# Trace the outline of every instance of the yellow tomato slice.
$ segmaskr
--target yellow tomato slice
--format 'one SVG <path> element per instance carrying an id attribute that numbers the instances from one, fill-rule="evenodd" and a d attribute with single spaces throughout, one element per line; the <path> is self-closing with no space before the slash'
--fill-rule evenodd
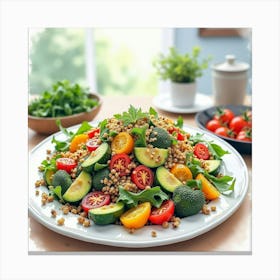
<path id="1" fill-rule="evenodd" d="M 122 223 L 126 228 L 132 229 L 137 229 L 143 227 L 147 222 L 151 212 L 151 206 L 150 202 L 144 202 L 133 208 L 125 212 L 125 213 L 121 215 L 120 219 Z"/>
<path id="2" fill-rule="evenodd" d="M 202 184 L 202 191 L 204 194 L 206 199 L 211 200 L 213 200 L 219 197 L 220 195 L 219 191 L 213 186 L 209 180 L 207 180 L 203 174 L 198 174 L 196 178 L 197 180 L 201 180 Z"/>
<path id="3" fill-rule="evenodd" d="M 186 182 L 188 180 L 193 179 L 193 176 L 191 171 L 186 165 L 182 164 L 175 164 L 170 171 L 176 178 L 182 182 Z"/>
<path id="4" fill-rule="evenodd" d="M 77 151 L 82 143 L 86 143 L 86 142 L 89 138 L 87 134 L 79 134 L 81 135 L 76 135 L 73 139 L 70 144 L 70 147 L 69 148 L 70 152 L 73 152 Z"/>
<path id="5" fill-rule="evenodd" d="M 131 153 L 134 147 L 134 142 L 133 137 L 128 133 L 126 132 L 122 132 L 120 133 L 114 137 L 114 138 L 111 145 L 112 151 L 117 154 L 124 153 L 128 154 Z"/>

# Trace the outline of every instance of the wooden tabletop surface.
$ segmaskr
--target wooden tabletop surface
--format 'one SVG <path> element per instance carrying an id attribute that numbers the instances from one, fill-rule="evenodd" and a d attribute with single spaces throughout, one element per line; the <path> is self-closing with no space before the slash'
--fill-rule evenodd
<path id="1" fill-rule="evenodd" d="M 81 241 L 64 236 L 50 230 L 43 226 L 32 217 L 29 217 L 29 252 L 78 252 L 121 252 L 141 251 L 168 252 L 220 252 L 229 253 L 233 252 L 244 253 L 250 253 L 251 249 L 251 220 L 252 212 L 251 189 L 252 159 L 250 155 L 242 155 L 248 169 L 249 175 L 249 188 L 245 198 L 239 209 L 225 222 L 208 232 L 190 240 L 174 244 L 156 247 L 139 249 L 132 249 L 108 246 Z M 148 110 L 152 105 L 152 97 L 143 97 L 130 96 L 126 97 L 103 97 L 103 102 L 102 107 L 95 119 L 101 120 L 123 111 L 127 111 L 130 104 L 136 107 L 140 107 L 144 110 Z M 29 129 L 29 151 L 47 136 L 37 134 L 33 131 Z M 195 118 L 195 114 L 186 114 L 181 116 L 184 118 L 184 124 L 196 127 Z M 159 111 L 160 114 L 175 120 L 179 116 L 176 114 L 168 113 L 163 111 Z"/>

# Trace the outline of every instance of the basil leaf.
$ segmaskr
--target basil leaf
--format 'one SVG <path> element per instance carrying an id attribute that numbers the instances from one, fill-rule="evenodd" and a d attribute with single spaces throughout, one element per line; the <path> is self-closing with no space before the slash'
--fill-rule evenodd
<path id="1" fill-rule="evenodd" d="M 63 152 L 63 151 L 67 151 L 69 147 L 70 143 L 69 145 L 69 142 L 64 141 L 60 141 L 56 140 L 54 136 L 53 137 L 51 143 L 55 144 L 55 150 Z"/>
<path id="2" fill-rule="evenodd" d="M 202 185 L 201 180 L 188 180 L 186 183 L 187 186 L 193 188 L 201 190 L 202 189 Z"/>
<path id="3" fill-rule="evenodd" d="M 182 128 L 183 126 L 184 121 L 183 120 L 182 116 L 179 116 L 175 124 L 176 127 Z"/>
<path id="4" fill-rule="evenodd" d="M 158 113 L 157 112 L 154 108 L 150 107 L 149 111 L 150 112 L 148 113 L 156 118 L 158 118 Z"/>
<path id="5" fill-rule="evenodd" d="M 136 135 L 136 139 L 137 138 L 134 144 L 136 148 L 137 147 L 145 147 L 147 146 L 146 141 L 146 134 L 147 126 L 143 126 L 145 127 L 137 128 L 139 127 L 135 127 L 131 130 L 131 134 Z"/>
<path id="6" fill-rule="evenodd" d="M 60 186 L 56 186 L 55 188 L 51 189 L 52 192 L 61 200 L 62 200 L 63 203 L 64 201 L 62 195 L 62 187 Z"/>

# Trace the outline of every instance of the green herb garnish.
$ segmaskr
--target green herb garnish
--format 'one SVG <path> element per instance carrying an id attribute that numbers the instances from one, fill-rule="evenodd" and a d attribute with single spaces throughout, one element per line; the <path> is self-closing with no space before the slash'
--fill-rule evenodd
<path id="1" fill-rule="evenodd" d="M 83 88 L 78 84 L 70 84 L 70 81 L 64 80 L 56 83 L 52 85 L 52 89 L 47 91 L 43 92 L 40 97 L 32 101 L 28 107 L 28 114 L 37 117 L 62 117 L 84 112 L 88 112 L 99 104 L 97 100 L 89 97 L 89 91 L 87 88 Z"/>
<path id="2" fill-rule="evenodd" d="M 128 112 L 124 112 L 121 114 L 116 114 L 113 116 L 117 119 L 122 121 L 125 127 L 126 126 L 129 124 L 133 124 L 136 123 L 139 119 L 148 118 L 149 118 L 149 114 L 147 113 L 142 112 L 142 110 L 141 108 L 137 109 L 131 105 L 129 106 Z"/>

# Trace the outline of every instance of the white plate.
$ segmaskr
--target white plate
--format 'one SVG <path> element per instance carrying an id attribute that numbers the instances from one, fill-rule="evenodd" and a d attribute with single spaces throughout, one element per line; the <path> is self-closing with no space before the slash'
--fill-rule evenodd
<path id="1" fill-rule="evenodd" d="M 209 96 L 199 93 L 196 94 L 196 97 L 194 105 L 190 107 L 182 108 L 173 106 L 171 102 L 170 94 L 166 93 L 165 93 L 157 95 L 153 98 L 153 102 L 154 106 L 161 110 L 173 113 L 181 113 L 185 114 L 190 113 L 195 113 L 203 110 L 209 107 L 213 106 L 213 101 Z"/>
<path id="2" fill-rule="evenodd" d="M 223 157 L 224 161 L 223 172 L 231 176 L 236 177 L 235 192 L 230 196 L 222 196 L 216 201 L 212 201 L 209 205 L 215 205 L 217 208 L 215 212 L 211 212 L 210 215 L 199 214 L 182 219 L 180 226 L 176 229 L 171 228 L 165 229 L 160 226 L 146 226 L 138 230 L 136 230 L 134 234 L 130 234 L 124 227 L 117 225 L 98 226 L 93 224 L 91 227 L 86 228 L 81 225 L 77 224 L 77 215 L 70 214 L 66 215 L 62 214 L 60 209 L 61 205 L 58 201 L 41 206 L 41 196 L 36 196 L 34 183 L 39 177 L 38 166 L 45 157 L 47 148 L 53 150 L 53 144 L 51 144 L 52 135 L 39 144 L 30 152 L 29 163 L 29 213 L 39 222 L 48 228 L 63 235 L 89 242 L 114 246 L 136 248 L 157 246 L 175 243 L 193 238 L 202 234 L 214 228 L 226 220 L 238 209 L 246 194 L 248 187 L 248 173 L 246 165 L 240 155 L 231 145 L 217 137 L 209 133 L 196 128 L 188 127 L 183 128 L 192 134 L 197 132 L 205 134 L 206 139 L 213 140 L 224 149 L 230 151 L 230 154 Z M 65 218 L 65 226 L 58 226 L 56 220 L 61 217 Z M 56 219 L 51 217 L 51 211 L 54 207 L 58 214 Z M 59 132 L 55 134 L 58 139 L 64 139 L 64 135 Z M 43 191 L 48 192 L 47 187 L 39 187 L 40 193 Z M 154 229 L 157 233 L 157 237 L 152 237 L 151 233 Z M 78 126 L 70 128 L 75 131 Z"/>

